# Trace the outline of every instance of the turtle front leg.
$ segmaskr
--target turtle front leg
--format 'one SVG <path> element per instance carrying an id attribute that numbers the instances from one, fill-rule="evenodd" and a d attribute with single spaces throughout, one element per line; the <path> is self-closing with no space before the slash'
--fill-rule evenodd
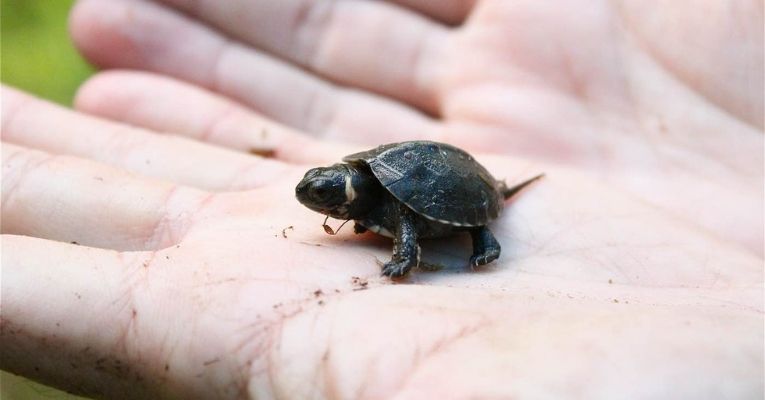
<path id="1" fill-rule="evenodd" d="M 395 229 L 393 256 L 391 260 L 383 265 L 382 274 L 393 278 L 403 277 L 408 271 L 419 263 L 420 250 L 417 241 L 417 236 L 413 217 L 410 212 L 405 206 L 401 205 L 399 209 L 399 213 L 396 224 Z"/>
<path id="2" fill-rule="evenodd" d="M 354 233 L 356 234 L 360 234 L 365 233 L 368 229 L 362 225 L 357 222 L 355 222 L 354 225 Z"/>
<path id="3" fill-rule="evenodd" d="M 502 248 L 492 233 L 487 227 L 483 226 L 470 230 L 473 244 L 473 254 L 470 259 L 470 263 L 471 267 L 475 267 L 487 264 L 499 257 Z"/>

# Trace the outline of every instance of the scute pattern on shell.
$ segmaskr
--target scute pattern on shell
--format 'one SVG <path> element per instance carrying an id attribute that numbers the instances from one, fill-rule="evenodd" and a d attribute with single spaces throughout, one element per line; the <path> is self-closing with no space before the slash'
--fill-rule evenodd
<path id="1" fill-rule="evenodd" d="M 426 141 L 411 141 L 384 145 L 371 150 L 350 155 L 343 158 L 346 162 L 367 165 L 375 176 L 390 193 L 417 213 L 429 219 L 456 226 L 484 226 L 499 215 L 503 205 L 502 197 L 498 190 L 497 182 L 486 169 L 461 149 L 445 144 Z"/>

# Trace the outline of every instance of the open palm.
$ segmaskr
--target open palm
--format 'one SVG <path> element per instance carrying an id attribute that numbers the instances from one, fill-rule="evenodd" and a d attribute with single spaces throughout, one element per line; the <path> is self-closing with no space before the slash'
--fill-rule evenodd
<path id="1" fill-rule="evenodd" d="M 730 238 L 762 256 L 762 180 L 763 76 L 762 9 L 753 2 L 640 3 L 584 0 L 562 4 L 530 1 L 446 1 L 398 0 L 434 18 L 429 20 L 407 9 L 384 2 L 350 1 L 201 1 L 159 0 L 154 2 L 83 0 L 73 16 L 73 35 L 84 53 L 99 66 L 154 70 L 205 86 L 249 106 L 264 117 L 319 136 L 375 144 L 421 137 L 451 142 L 471 150 L 519 155 L 582 169 L 725 238 Z M 123 100 L 136 107 L 132 94 L 143 93 L 152 83 L 132 84 L 119 74 L 102 79 L 110 100 L 82 103 L 87 110 L 121 119 L 142 118 L 113 104 Z M 176 130 L 164 120 L 158 128 Z M 443 25 L 466 20 L 458 27 Z"/>
<path id="2" fill-rule="evenodd" d="M 703 124 L 674 105 L 664 123 L 645 129 L 648 118 L 621 115 L 651 108 L 619 105 L 619 85 L 593 90 L 609 72 L 583 71 L 582 62 L 603 54 L 572 55 L 568 74 L 578 81 L 555 80 L 554 57 L 545 71 L 538 59 L 567 47 L 522 52 L 503 33 L 521 25 L 519 15 L 557 27 L 561 22 L 531 7 L 505 10 L 507 2 L 484 2 L 476 9 L 455 7 L 433 16 L 454 22 L 471 13 L 468 23 L 454 32 L 383 3 L 339 2 L 359 25 L 337 24 L 335 36 L 315 34 L 346 14 L 303 7 L 297 18 L 272 2 L 195 2 L 197 10 L 184 9 L 253 47 L 225 42 L 218 33 L 151 3 L 86 1 L 76 10 L 74 32 L 88 55 L 99 64 L 153 69 L 209 87 L 248 106 L 168 78 L 132 72 L 103 73 L 84 87 L 78 99 L 79 109 L 144 127 L 133 128 L 57 108 L 9 89 L 3 91 L 3 367 L 77 391 L 110 397 L 461 398 L 565 396 L 614 398 L 627 392 L 636 397 L 756 397 L 762 395 L 762 259 L 741 248 L 740 243 L 761 254 L 754 242 L 761 233 L 751 215 L 761 212 L 756 190 L 763 175 L 749 163 L 762 156 L 747 145 L 761 143 L 756 118 L 732 102 L 727 114 L 705 124 L 732 124 L 703 149 L 670 141 Z M 379 262 L 389 258 L 391 244 L 370 234 L 327 236 L 320 227 L 322 218 L 294 202 L 294 186 L 309 163 L 333 162 L 356 148 L 338 141 L 370 143 L 422 137 L 450 141 L 472 150 L 494 175 L 512 182 L 543 170 L 549 177 L 516 198 L 493 227 L 504 251 L 499 261 L 477 272 L 464 268 L 471 249 L 465 237 L 424 244 L 424 260 L 446 266 L 440 271 L 415 271 L 404 285 L 379 278 Z M 703 184 L 671 157 L 702 161 L 710 148 L 730 156 L 694 164 L 720 172 Z M 713 217 L 700 223 L 708 228 L 738 227 L 739 236 L 719 239 L 695 223 L 693 206 L 709 207 Z M 380 35 L 379 46 L 356 46 L 374 38 L 375 21 L 410 21 L 398 34 Z M 435 44 L 431 51 L 405 49 L 420 28 Z M 715 191 L 715 208 L 695 202 L 702 190 Z M 260 52 L 266 51 L 310 68 L 319 78 Z M 639 79 L 630 93 L 634 99 L 654 86 Z M 204 144 L 200 141 L 276 158 L 272 160 Z M 731 223 L 726 205 L 747 216 Z M 286 32 L 303 32 L 281 45 Z M 325 77 L 357 89 L 340 88 Z M 303 131 L 335 140 L 314 139 Z M 403 46 L 397 54 L 384 46 Z"/>

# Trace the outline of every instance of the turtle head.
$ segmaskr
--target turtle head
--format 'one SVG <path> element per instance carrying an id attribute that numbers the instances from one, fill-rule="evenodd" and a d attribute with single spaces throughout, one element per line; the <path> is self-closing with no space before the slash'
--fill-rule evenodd
<path id="1" fill-rule="evenodd" d="M 296 197 L 300 203 L 313 210 L 337 219 L 356 219 L 365 215 L 374 204 L 374 200 L 378 193 L 379 187 L 375 179 L 368 173 L 348 164 L 336 164 L 328 167 L 313 168 L 307 172 L 296 188 Z"/>

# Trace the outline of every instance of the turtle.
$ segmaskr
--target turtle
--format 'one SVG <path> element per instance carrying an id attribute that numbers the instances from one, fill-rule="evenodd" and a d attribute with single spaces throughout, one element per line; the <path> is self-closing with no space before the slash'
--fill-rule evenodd
<path id="1" fill-rule="evenodd" d="M 382 266 L 382 275 L 400 279 L 421 262 L 418 239 L 444 237 L 460 232 L 467 232 L 472 236 L 473 253 L 469 261 L 472 267 L 488 264 L 499 257 L 502 248 L 486 224 L 499 217 L 505 201 L 525 187 L 543 176 L 539 175 L 508 188 L 504 181 L 497 180 L 467 152 L 449 144 L 421 140 L 385 144 L 373 149 L 345 156 L 342 163 L 308 170 L 295 189 L 297 200 L 310 209 L 337 219 L 354 221 L 354 233 L 370 231 L 393 239 L 393 255 L 391 260 Z"/>

